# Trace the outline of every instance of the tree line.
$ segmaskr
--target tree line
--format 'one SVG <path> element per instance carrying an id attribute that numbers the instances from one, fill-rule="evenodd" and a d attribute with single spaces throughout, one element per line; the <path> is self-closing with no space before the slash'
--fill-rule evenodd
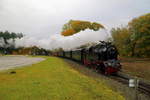
<path id="1" fill-rule="evenodd" d="M 21 33 L 10 32 L 8 31 L 2 32 L 1 30 L 0 35 L 0 54 L 14 54 L 29 55 L 49 55 L 50 51 L 47 50 L 43 48 L 35 47 L 37 46 L 27 47 L 20 47 L 16 48 L 15 45 L 15 40 L 17 39 L 21 39 L 24 35 Z"/>
<path id="2" fill-rule="evenodd" d="M 33 46 L 29 47 L 21 47 L 16 49 L 12 51 L 12 55 L 13 54 L 17 55 L 15 54 L 19 55 L 17 54 L 24 55 L 48 55 L 52 52 L 49 50 L 47 50 L 43 48 L 40 48 L 36 46 Z"/>
<path id="3" fill-rule="evenodd" d="M 125 56 L 130 56 L 134 57 L 132 56 L 141 57 L 150 57 L 150 13 L 146 14 L 145 14 L 139 17 L 133 19 L 129 22 L 127 26 L 123 27 L 112 28 L 111 32 L 112 34 L 112 40 L 113 42 L 117 47 L 119 51 L 120 55 Z"/>

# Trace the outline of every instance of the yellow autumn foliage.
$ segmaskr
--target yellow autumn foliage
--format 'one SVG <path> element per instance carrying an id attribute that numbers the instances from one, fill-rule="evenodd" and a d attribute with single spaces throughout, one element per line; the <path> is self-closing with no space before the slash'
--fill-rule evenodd
<path id="1" fill-rule="evenodd" d="M 61 35 L 66 36 L 72 35 L 76 33 L 73 29 L 68 29 L 66 30 L 62 32 L 61 31 Z"/>
<path id="2" fill-rule="evenodd" d="M 68 23 L 64 24 L 63 28 L 62 29 L 61 35 L 65 36 L 69 36 L 79 32 L 82 31 L 86 30 L 87 29 L 94 30 L 92 31 L 97 31 L 101 28 L 104 28 L 104 26 L 98 23 L 94 22 L 92 23 L 88 21 L 74 20 L 70 20 Z"/>

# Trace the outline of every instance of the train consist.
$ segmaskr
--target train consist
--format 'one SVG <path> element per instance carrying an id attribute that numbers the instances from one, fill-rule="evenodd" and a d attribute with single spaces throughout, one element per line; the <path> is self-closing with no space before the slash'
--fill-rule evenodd
<path id="1" fill-rule="evenodd" d="M 118 59 L 118 52 L 115 46 L 113 45 L 109 42 L 100 41 L 100 43 L 94 46 L 87 48 L 80 49 L 71 51 L 66 51 L 56 52 L 57 56 L 65 58 L 74 60 L 82 63 L 87 66 L 87 67 L 92 68 L 99 72 L 101 72 L 106 75 L 116 74 L 121 68 L 121 65 Z"/>

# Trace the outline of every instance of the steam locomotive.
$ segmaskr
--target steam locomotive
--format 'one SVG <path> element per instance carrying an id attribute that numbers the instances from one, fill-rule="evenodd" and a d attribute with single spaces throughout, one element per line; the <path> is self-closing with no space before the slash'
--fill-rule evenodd
<path id="1" fill-rule="evenodd" d="M 101 72 L 106 75 L 110 75 L 115 73 L 115 74 L 121 69 L 121 65 L 118 59 L 118 51 L 117 49 L 112 43 L 108 42 L 100 41 L 100 43 L 98 43 L 98 44 L 88 48 L 85 48 L 72 51 L 67 51 L 57 52 L 57 56 L 66 58 L 74 60 L 82 63 L 88 67 L 88 68 L 92 68 L 99 72 Z"/>

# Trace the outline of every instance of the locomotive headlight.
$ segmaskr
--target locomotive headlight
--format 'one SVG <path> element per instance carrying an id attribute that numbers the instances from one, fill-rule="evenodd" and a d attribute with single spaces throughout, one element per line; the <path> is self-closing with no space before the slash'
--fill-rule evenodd
<path id="1" fill-rule="evenodd" d="M 113 63 L 107 62 L 108 66 L 111 66 L 112 64 Z"/>
<path id="2" fill-rule="evenodd" d="M 110 62 L 105 62 L 105 64 L 104 62 L 105 66 L 112 66 L 112 63 Z"/>

